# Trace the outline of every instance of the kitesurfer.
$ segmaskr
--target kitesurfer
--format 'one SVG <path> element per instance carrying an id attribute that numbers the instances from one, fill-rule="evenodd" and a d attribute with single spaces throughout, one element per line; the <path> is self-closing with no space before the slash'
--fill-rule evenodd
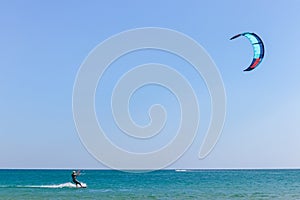
<path id="1" fill-rule="evenodd" d="M 72 181 L 76 184 L 76 188 L 79 184 L 81 188 L 82 187 L 83 187 L 80 182 L 76 179 L 79 174 L 80 173 L 75 173 L 77 172 L 73 171 L 71 177 L 72 175 Z"/>

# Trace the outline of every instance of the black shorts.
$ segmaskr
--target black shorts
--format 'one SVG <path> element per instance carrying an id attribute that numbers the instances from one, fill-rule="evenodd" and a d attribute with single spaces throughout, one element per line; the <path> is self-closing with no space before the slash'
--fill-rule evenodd
<path id="1" fill-rule="evenodd" d="M 73 182 L 76 184 L 82 184 L 80 182 L 74 179 Z"/>

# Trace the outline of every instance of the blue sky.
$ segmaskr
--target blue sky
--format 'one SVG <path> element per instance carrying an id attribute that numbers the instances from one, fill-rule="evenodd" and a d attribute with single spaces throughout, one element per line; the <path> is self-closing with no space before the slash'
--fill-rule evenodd
<path id="1" fill-rule="evenodd" d="M 82 62 L 94 47 L 114 34 L 130 29 L 145 27 L 159 27 L 172 29 L 188 35 L 204 47 L 216 64 L 222 77 L 226 91 L 227 101 L 227 113 L 224 128 L 220 139 L 212 152 L 203 160 L 198 159 L 199 148 L 203 140 L 204 134 L 209 122 L 209 95 L 202 79 L 193 73 L 193 69 L 174 56 L 164 52 L 152 51 L 137 52 L 117 61 L 107 73 L 97 90 L 96 103 L 98 118 L 106 129 L 115 130 L 109 111 L 108 101 L 110 97 L 109 93 L 118 75 L 135 66 L 147 62 L 159 62 L 172 65 L 179 70 L 185 67 L 182 72 L 195 88 L 201 112 L 201 123 L 197 137 L 191 147 L 184 156 L 170 167 L 179 168 L 300 168 L 300 130 L 299 126 L 300 116 L 299 94 L 300 80 L 299 40 L 300 2 L 295 0 L 283 2 L 265 1 L 255 1 L 247 2 L 235 0 L 227 1 L 135 1 L 130 1 L 2 1 L 0 8 L 0 64 L 1 68 L 0 79 L 1 102 L 0 127 L 0 168 L 100 168 L 104 167 L 89 154 L 81 143 L 76 131 L 72 111 L 72 95 L 75 78 Z M 151 104 L 159 102 L 165 105 L 171 117 L 167 123 L 167 133 L 171 134 L 178 121 L 177 100 L 166 91 L 154 86 L 150 86 L 135 94 L 134 99 L 130 106 L 133 118 L 138 123 L 143 124 L 147 123 L 146 111 Z M 251 63 L 252 48 L 244 37 L 232 41 L 228 39 L 234 35 L 246 31 L 255 32 L 263 38 L 266 50 L 265 59 L 257 69 L 248 73 L 241 71 Z M 114 132 L 109 137 L 119 145 L 139 151 L 146 151 L 148 147 L 146 143 L 133 145 L 129 142 L 125 142 Z M 165 142 L 173 135 L 166 135 Z M 118 71 L 118 65 L 126 66 Z"/>

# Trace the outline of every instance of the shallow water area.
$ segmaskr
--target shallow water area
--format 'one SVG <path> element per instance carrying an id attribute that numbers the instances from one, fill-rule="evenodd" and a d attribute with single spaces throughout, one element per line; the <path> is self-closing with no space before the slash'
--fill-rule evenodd
<path id="1" fill-rule="evenodd" d="M 72 199 L 76 198 L 83 199 L 286 199 L 300 199 L 300 170 L 183 170 L 164 170 L 145 173 L 132 173 L 109 170 L 83 170 L 78 180 L 85 183 L 88 187 L 86 188 L 76 188 L 75 184 L 71 183 L 71 170 L 0 170 L 0 193 L 1 199 Z"/>

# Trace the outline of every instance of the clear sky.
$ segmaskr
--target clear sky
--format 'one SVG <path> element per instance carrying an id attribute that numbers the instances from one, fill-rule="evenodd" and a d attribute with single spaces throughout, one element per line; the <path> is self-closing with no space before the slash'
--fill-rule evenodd
<path id="1" fill-rule="evenodd" d="M 130 29 L 145 27 L 159 27 L 171 29 L 184 33 L 202 45 L 217 65 L 225 85 L 227 100 L 227 110 L 225 124 L 221 137 L 212 152 L 203 160 L 198 159 L 199 149 L 209 122 L 210 114 L 209 95 L 202 78 L 193 74 L 192 68 L 175 56 L 162 52 L 150 50 L 127 55 L 113 64 L 111 70 L 107 72 L 97 90 L 96 101 L 97 116 L 104 129 L 111 130 L 110 138 L 117 144 L 132 151 L 145 152 L 168 142 L 178 125 L 178 103 L 174 97 L 162 88 L 154 85 L 146 87 L 135 93 L 129 109 L 137 124 L 147 124 L 147 109 L 154 103 L 163 103 L 170 117 L 166 124 L 166 136 L 160 141 L 156 138 L 151 144 L 127 141 L 117 130 L 112 120 L 109 103 L 110 93 L 118 76 L 135 66 L 147 62 L 163 63 L 173 66 L 190 80 L 198 99 L 201 113 L 201 121 L 197 137 L 187 152 L 171 168 L 300 168 L 300 102 L 299 90 L 300 86 L 300 42 L 299 38 L 300 2 L 296 0 L 284 1 L 265 1 L 255 0 L 248 2 L 236 0 L 224 1 L 161 1 L 157 0 L 147 1 L 132 0 L 128 1 L 30 1 L 0 1 L 0 68 L 0 89 L 1 93 L 0 108 L 0 168 L 100 168 L 104 167 L 86 151 L 77 134 L 72 112 L 72 92 L 77 73 L 82 62 L 94 47 L 111 36 Z M 265 44 L 265 60 L 253 71 L 245 74 L 242 70 L 250 64 L 252 57 L 252 48 L 246 38 L 239 38 L 233 41 L 228 40 L 234 35 L 246 31 L 254 32 L 261 36 Z"/>

